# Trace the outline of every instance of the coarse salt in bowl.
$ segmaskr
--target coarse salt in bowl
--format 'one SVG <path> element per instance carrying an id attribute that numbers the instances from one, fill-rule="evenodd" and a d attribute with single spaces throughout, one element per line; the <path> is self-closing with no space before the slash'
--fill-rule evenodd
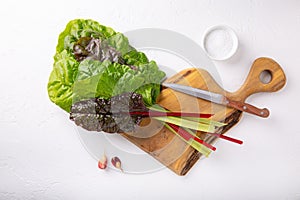
<path id="1" fill-rule="evenodd" d="M 238 46 L 238 39 L 236 34 L 230 27 L 223 25 L 217 25 L 219 26 L 214 26 L 208 29 L 204 35 L 203 40 L 203 47 L 208 56 L 212 59 L 217 60 L 225 60 L 229 58 L 234 55 L 237 50 Z"/>

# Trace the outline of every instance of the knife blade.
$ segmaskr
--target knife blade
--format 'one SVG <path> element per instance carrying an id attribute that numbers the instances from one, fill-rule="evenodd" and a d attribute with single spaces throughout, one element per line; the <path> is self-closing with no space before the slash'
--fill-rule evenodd
<path id="1" fill-rule="evenodd" d="M 165 87 L 172 89 L 176 91 L 190 95 L 199 98 L 218 104 L 224 105 L 245 112 L 259 116 L 265 118 L 269 116 L 269 110 L 266 108 L 261 109 L 249 104 L 244 102 L 236 101 L 230 99 L 221 94 L 208 91 L 184 85 L 177 84 L 171 83 L 163 83 L 162 85 Z"/>

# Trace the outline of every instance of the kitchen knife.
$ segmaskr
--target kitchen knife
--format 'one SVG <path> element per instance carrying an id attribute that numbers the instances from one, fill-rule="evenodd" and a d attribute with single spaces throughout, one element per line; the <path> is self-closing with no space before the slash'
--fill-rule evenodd
<path id="1" fill-rule="evenodd" d="M 269 116 L 269 110 L 266 108 L 261 109 L 249 104 L 242 102 L 232 100 L 220 94 L 199 89 L 184 85 L 177 84 L 171 83 L 162 83 L 163 86 L 174 90 L 180 92 L 199 98 L 218 104 L 219 104 L 234 108 L 241 111 L 256 115 L 265 118 Z"/>

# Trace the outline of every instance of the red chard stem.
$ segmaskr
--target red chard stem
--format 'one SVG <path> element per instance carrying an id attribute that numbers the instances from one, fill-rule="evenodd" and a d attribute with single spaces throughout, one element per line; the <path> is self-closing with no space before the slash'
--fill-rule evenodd
<path id="1" fill-rule="evenodd" d="M 216 150 L 216 148 L 210 144 L 207 143 L 200 139 L 196 137 L 195 137 L 182 128 L 174 124 L 168 123 L 167 123 L 171 128 L 175 130 L 178 134 L 186 140 L 188 141 L 188 140 L 192 139 L 205 146 L 214 151 Z"/>
<path id="2" fill-rule="evenodd" d="M 128 114 L 133 115 L 140 115 L 148 117 L 162 117 L 166 116 L 181 117 L 193 117 L 204 118 L 208 118 L 212 116 L 213 116 L 213 114 L 195 113 L 176 112 L 162 112 L 158 111 L 142 112 L 137 111 L 135 112 L 131 112 Z"/>
<path id="3" fill-rule="evenodd" d="M 223 139 L 227 140 L 231 142 L 233 142 L 239 144 L 243 144 L 243 141 L 236 139 L 228 136 L 222 135 L 224 134 L 212 133 L 208 132 L 206 133 L 217 137 Z"/>

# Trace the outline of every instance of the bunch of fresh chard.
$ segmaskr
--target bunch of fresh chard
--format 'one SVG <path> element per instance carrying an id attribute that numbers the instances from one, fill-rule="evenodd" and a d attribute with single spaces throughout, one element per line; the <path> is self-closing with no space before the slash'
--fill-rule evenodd
<path id="1" fill-rule="evenodd" d="M 199 131 L 236 143 L 242 144 L 242 141 L 221 134 L 213 133 L 215 129 L 227 125 L 223 123 L 211 120 L 212 114 L 195 113 L 173 112 L 168 111 L 161 107 L 156 105 L 149 108 L 145 106 L 141 95 L 136 93 L 130 92 L 115 96 L 109 99 L 96 98 L 80 101 L 72 105 L 70 115 L 70 119 L 74 121 L 78 125 L 89 131 L 103 131 L 109 133 L 113 133 L 130 132 L 135 130 L 144 117 L 150 117 L 160 121 L 171 131 L 182 139 L 188 144 L 207 157 L 211 152 L 216 150 L 216 148 L 210 144 L 207 143 L 195 134 Z"/>

